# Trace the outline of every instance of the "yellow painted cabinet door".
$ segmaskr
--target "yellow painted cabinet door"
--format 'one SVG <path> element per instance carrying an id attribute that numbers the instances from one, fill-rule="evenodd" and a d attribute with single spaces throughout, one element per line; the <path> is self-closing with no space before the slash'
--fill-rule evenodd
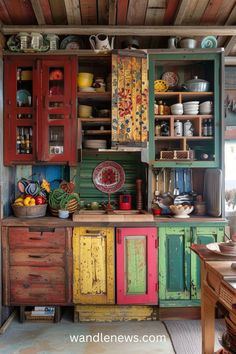
<path id="1" fill-rule="evenodd" d="M 75 227 L 73 233 L 73 263 L 74 267 L 73 272 L 73 302 L 77 304 L 115 304 L 115 293 L 114 288 L 115 284 L 114 269 L 114 228 L 84 227 Z"/>

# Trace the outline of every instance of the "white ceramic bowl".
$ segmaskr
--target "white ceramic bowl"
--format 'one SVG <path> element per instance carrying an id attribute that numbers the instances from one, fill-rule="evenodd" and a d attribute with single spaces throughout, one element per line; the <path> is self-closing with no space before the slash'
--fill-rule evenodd
<path id="1" fill-rule="evenodd" d="M 184 114 L 187 115 L 196 115 L 200 112 L 197 110 L 190 110 L 188 111 L 184 111 Z"/>
<path id="2" fill-rule="evenodd" d="M 179 103 L 171 105 L 171 108 L 180 109 L 184 108 L 183 107 L 183 104 L 182 103 Z"/>
<path id="3" fill-rule="evenodd" d="M 188 218 L 190 213 L 193 211 L 194 207 L 190 205 L 185 205 L 179 204 L 181 205 L 170 205 L 169 207 L 172 212 L 176 218 Z"/>
<path id="4" fill-rule="evenodd" d="M 183 110 L 176 110 L 172 109 L 174 110 L 171 109 L 171 113 L 174 115 L 183 115 Z"/>
<path id="5" fill-rule="evenodd" d="M 199 101 L 187 101 L 189 102 L 184 102 L 183 105 L 189 105 L 190 103 L 190 105 L 194 104 L 195 106 L 195 104 L 198 105 L 199 103 Z"/>

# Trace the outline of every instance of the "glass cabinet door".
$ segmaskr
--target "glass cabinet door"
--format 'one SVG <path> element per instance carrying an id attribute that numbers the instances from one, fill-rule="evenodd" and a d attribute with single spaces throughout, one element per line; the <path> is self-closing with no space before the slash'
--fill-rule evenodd
<path id="1" fill-rule="evenodd" d="M 8 164 L 11 159 L 11 162 L 26 161 L 31 161 L 35 159 L 36 150 L 35 129 L 36 114 L 35 109 L 37 99 L 35 93 L 35 72 L 33 62 L 32 60 L 16 60 L 6 59 L 4 70 L 4 92 L 5 114 L 4 135 L 5 139 L 4 150 L 4 155 L 5 163 Z"/>
<path id="2" fill-rule="evenodd" d="M 39 134 L 41 143 L 39 147 L 40 159 L 44 161 L 63 162 L 70 159 L 70 154 L 72 147 L 72 135 L 73 117 L 72 106 L 76 104 L 72 101 L 72 91 L 71 64 L 69 60 L 62 60 L 43 60 L 41 65 L 42 69 L 42 95 L 40 115 L 41 115 L 41 119 L 39 119 Z"/>

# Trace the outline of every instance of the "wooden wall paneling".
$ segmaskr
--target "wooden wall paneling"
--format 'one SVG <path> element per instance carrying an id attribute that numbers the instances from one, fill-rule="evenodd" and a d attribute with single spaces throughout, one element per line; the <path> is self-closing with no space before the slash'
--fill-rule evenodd
<path id="1" fill-rule="evenodd" d="M 98 24 L 101 25 L 106 25 L 108 24 L 109 14 L 109 0 L 99 0 L 97 4 L 98 9 L 97 7 L 98 15 L 97 13 L 98 19 Z"/>
<path id="2" fill-rule="evenodd" d="M 67 24 L 67 20 L 65 4 L 64 1 L 53 0 L 49 0 L 49 2 L 53 18 L 54 24 L 57 25 L 65 25 Z"/>
<path id="3" fill-rule="evenodd" d="M 83 26 L 84 25 L 92 25 L 97 23 L 97 13 L 96 0 L 80 0 L 81 17 Z M 95 33 L 96 33 L 96 31 L 92 32 Z M 91 32 L 90 34 L 92 34 Z"/>
<path id="4" fill-rule="evenodd" d="M 0 18 L 2 22 L 2 23 L 7 24 L 13 24 L 12 20 L 9 13 L 4 0 L 0 0 Z"/>
<path id="5" fill-rule="evenodd" d="M 130 25 L 140 25 L 144 24 L 145 20 L 148 2 L 148 0 L 130 0 L 129 3 L 127 17 L 127 24 Z"/>
<path id="6" fill-rule="evenodd" d="M 184 21 L 181 23 L 187 25 L 199 24 L 199 23 L 206 8 L 208 4 L 209 0 L 200 0 L 202 1 L 196 0 L 192 0 L 188 6 L 188 9 L 186 15 L 185 13 Z"/>
<path id="7" fill-rule="evenodd" d="M 9 13 L 13 23 L 21 25 L 28 25 L 37 24 L 37 20 L 34 13 L 30 0 L 20 1 L 22 0 L 15 0 L 13 1 L 5 1 L 5 5 L 7 9 L 8 13 Z"/>
<path id="8" fill-rule="evenodd" d="M 213 1 L 209 1 L 209 2 L 203 15 L 200 22 L 202 24 L 215 24 L 215 25 L 223 22 L 224 23 L 227 17 L 227 15 L 225 7 L 221 8 L 226 4 L 227 8 L 229 3 L 229 8 L 228 13 L 233 6 L 232 1 L 234 0 L 229 0 L 226 2 L 223 0 L 215 0 Z M 224 21 L 223 19 L 224 16 Z"/>
<path id="9" fill-rule="evenodd" d="M 44 16 L 46 23 L 46 24 L 51 25 L 53 24 L 53 19 L 50 5 L 49 0 L 38 0 L 39 4 L 40 3 Z"/>
<path id="10" fill-rule="evenodd" d="M 192 1 L 193 0 L 182 0 L 179 4 L 176 14 L 174 22 L 175 25 L 179 25 L 182 24 L 183 21 L 185 16 L 188 12 L 188 8 Z"/>
<path id="11" fill-rule="evenodd" d="M 149 0 L 148 3 L 148 5 L 146 13 L 145 24 L 150 25 L 161 25 L 163 22 L 166 9 L 166 1 L 160 0 Z"/>
<path id="12" fill-rule="evenodd" d="M 130 1 L 126 0 L 119 0 L 117 4 L 117 25 L 125 25 L 126 23 L 127 18 L 128 2 Z"/>
<path id="13" fill-rule="evenodd" d="M 37 0 L 30 0 L 31 2 L 32 7 L 34 11 L 35 16 L 39 25 L 46 24 L 45 18 L 44 15 L 43 10 L 39 1 Z"/>
<path id="14" fill-rule="evenodd" d="M 175 14 L 177 10 L 180 0 L 167 0 L 167 5 L 165 13 L 164 18 L 163 24 L 165 25 L 172 24 L 174 22 Z"/>
<path id="15" fill-rule="evenodd" d="M 67 21 L 70 26 L 70 24 L 81 25 L 81 20 L 80 5 L 80 1 L 78 0 L 64 0 L 65 4 L 66 11 L 67 17 Z"/>
<path id="16" fill-rule="evenodd" d="M 115 25 L 116 23 L 117 6 L 117 0 L 110 0 L 109 3 L 109 25 Z"/>

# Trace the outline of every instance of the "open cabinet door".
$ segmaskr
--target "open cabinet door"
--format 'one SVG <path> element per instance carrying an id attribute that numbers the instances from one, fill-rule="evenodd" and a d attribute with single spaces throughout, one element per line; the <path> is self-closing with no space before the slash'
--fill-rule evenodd
<path id="1" fill-rule="evenodd" d="M 147 59 L 147 55 L 145 52 L 141 51 L 119 50 L 112 55 L 112 147 L 122 146 L 135 147 L 146 147 L 148 138 L 148 82 Z"/>

